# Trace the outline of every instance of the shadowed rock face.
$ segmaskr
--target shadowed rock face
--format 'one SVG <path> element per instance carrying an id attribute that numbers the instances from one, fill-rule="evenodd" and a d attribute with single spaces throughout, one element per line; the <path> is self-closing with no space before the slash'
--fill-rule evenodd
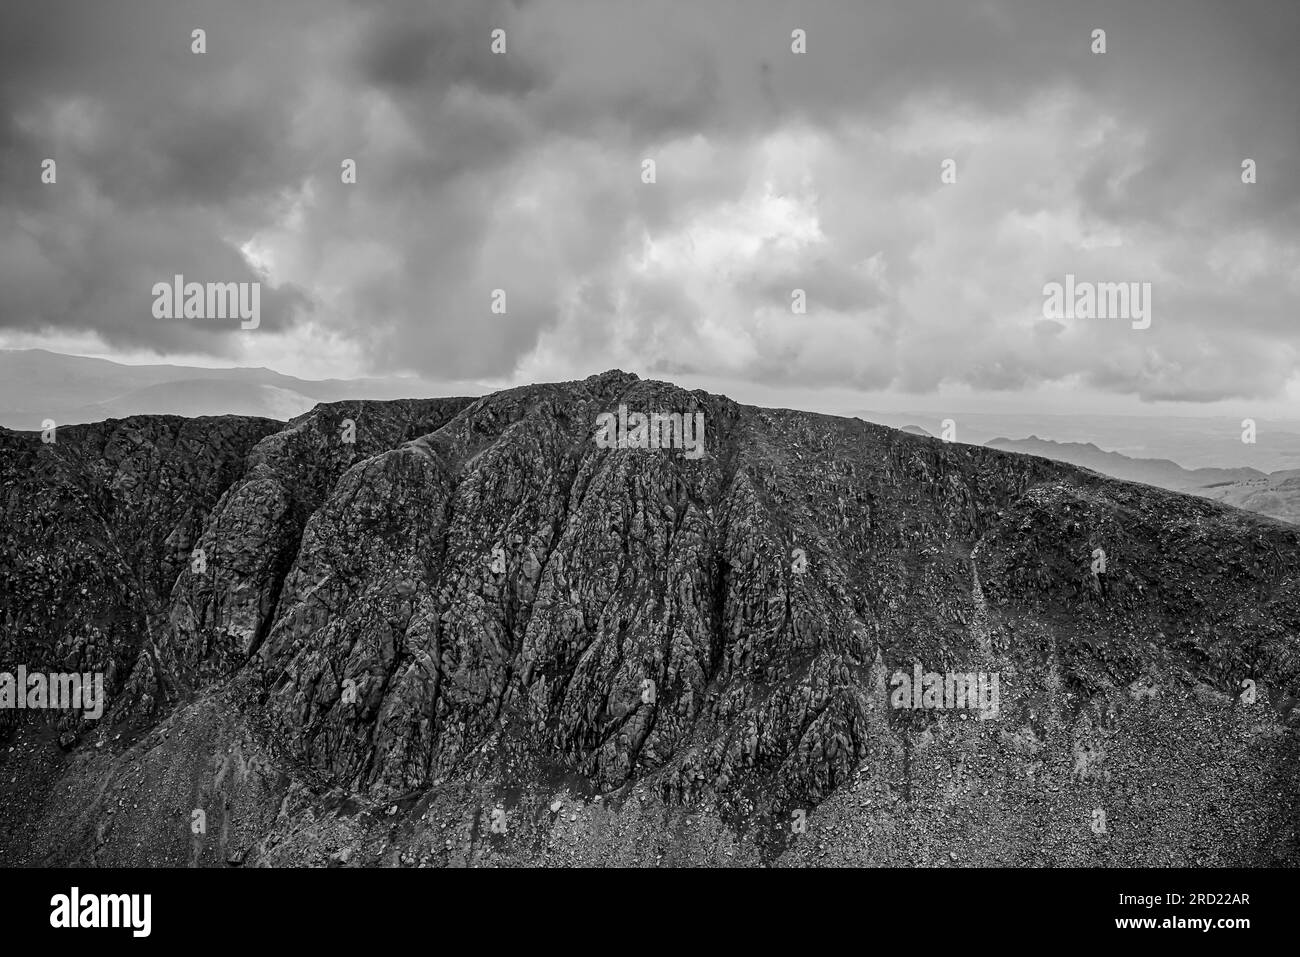
<path id="1" fill-rule="evenodd" d="M 0 668 L 11 671 L 20 663 L 32 670 L 105 672 L 109 700 L 119 698 L 134 670 L 156 679 L 139 686 L 149 705 L 160 690 L 155 661 L 172 644 L 166 628 L 167 596 L 189 554 L 188 543 L 199 535 L 224 491 L 244 471 L 248 454 L 259 441 L 283 428 L 280 422 L 229 417 L 190 419 L 168 416 L 151 416 L 59 428 L 43 443 L 40 433 L 0 432 L 0 610 Z M 0 727 L 18 717 L 18 712 L 0 711 Z M 75 724 L 74 717 L 59 715 L 60 726 Z"/>
<path id="2" fill-rule="evenodd" d="M 1297 863 L 1295 697 L 1300 690 L 1300 530 L 1197 499 L 1112 480 L 1047 460 L 916 436 L 854 420 L 746 406 L 612 371 L 580 382 L 528 387 L 471 399 L 328 404 L 294 421 L 146 417 L 61 430 L 53 447 L 34 433 L 0 433 L 5 661 L 65 671 L 111 663 L 110 712 L 97 728 L 64 716 L 105 747 L 39 773 L 91 801 L 19 799 L 0 821 L 0 862 L 139 861 L 127 823 L 118 839 L 93 824 L 131 762 L 137 799 L 181 828 L 196 802 L 238 804 L 249 863 L 474 863 L 490 860 L 559 863 L 841 862 L 868 863 Z M 704 452 L 598 447 L 596 417 L 622 405 L 635 412 L 704 413 Z M 998 712 L 890 706 L 894 673 L 926 672 L 998 675 Z M 0 712 L 21 745 L 9 764 L 49 760 L 30 712 Z M 185 831 L 156 862 L 221 863 L 233 847 L 195 846 Z M 607 844 L 585 833 L 585 857 L 563 856 L 567 831 L 596 825 Z M 254 787 L 241 776 L 253 749 L 274 769 Z M 1216 760 L 1168 763 L 1187 737 Z M 514 824 L 489 829 L 495 804 Z"/>
<path id="3" fill-rule="evenodd" d="M 351 467 L 441 427 L 468 404 L 468 398 L 324 404 L 264 440 L 250 452 L 244 473 L 232 485 L 191 547 L 203 550 L 203 565 L 187 561 L 171 592 L 169 626 L 174 669 L 190 685 L 236 669 L 257 649 L 271 626 L 277 598 L 311 516 L 332 496 L 340 479 Z"/>

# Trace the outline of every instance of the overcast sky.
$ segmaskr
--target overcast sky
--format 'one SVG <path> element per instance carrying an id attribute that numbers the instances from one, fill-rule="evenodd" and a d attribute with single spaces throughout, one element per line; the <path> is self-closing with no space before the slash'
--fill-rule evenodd
<path id="1" fill-rule="evenodd" d="M 264 366 L 307 377 L 405 374 L 506 383 L 577 378 L 613 367 L 753 398 L 825 394 L 868 407 L 958 394 L 985 408 L 1031 402 L 1084 411 L 1132 409 L 1157 400 L 1282 415 L 1300 399 L 1300 4 L 1293 0 L 992 0 L 589 2 L 231 2 L 39 2 L 0 6 L 0 346 L 34 346 L 122 359 Z M 179 272 L 192 281 L 262 281 L 262 325 L 154 318 L 151 287 Z M 1082 280 L 1152 283 L 1151 328 L 1136 330 L 1126 319 L 1043 319 L 1043 286 L 1070 273 Z M 41 183 L 43 159 L 57 160 L 57 182 Z M 807 314 L 791 313 L 794 288 L 806 290 Z M 356 160 L 356 184 L 341 182 L 342 160 Z M 490 311 L 495 288 L 506 290 L 506 315 Z M 806 30 L 806 54 L 791 52 L 793 29 Z M 193 29 L 206 30 L 206 53 L 191 52 Z M 1241 182 L 1245 158 L 1257 162 L 1257 183 Z M 1106 30 L 1106 53 L 1092 53 L 1094 29 Z M 956 183 L 940 181 L 944 160 L 955 160 Z M 506 53 L 490 50 L 495 28 L 505 30 Z M 643 159 L 655 160 L 656 183 L 643 183 Z"/>

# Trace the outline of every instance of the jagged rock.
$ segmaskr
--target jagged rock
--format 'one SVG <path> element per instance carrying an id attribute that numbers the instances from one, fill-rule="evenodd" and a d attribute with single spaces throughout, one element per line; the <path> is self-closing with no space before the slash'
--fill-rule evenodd
<path id="1" fill-rule="evenodd" d="M 1022 812 L 988 807 L 1002 793 L 1034 809 L 1053 788 L 1124 788 L 1144 762 L 1158 765 L 1176 726 L 1237 750 L 1261 792 L 1295 788 L 1296 744 L 1287 706 L 1242 710 L 1240 680 L 1257 682 L 1264 705 L 1300 694 L 1300 530 L 1201 500 L 1114 480 L 1042 459 L 907 434 L 851 419 L 741 406 L 727 399 L 611 371 L 579 382 L 519 388 L 481 398 L 323 405 L 286 425 L 261 420 L 146 418 L 61 430 L 57 447 L 42 448 L 37 434 L 0 432 L 0 572 L 7 653 L 58 670 L 112 669 L 111 720 L 150 721 L 187 698 L 222 709 L 277 757 L 265 795 L 294 795 L 296 818 L 267 803 L 278 846 L 320 842 L 315 862 L 334 859 L 347 836 L 362 842 L 371 816 L 331 818 L 340 802 L 368 803 L 411 844 L 355 853 L 364 861 L 478 860 L 491 833 L 497 854 L 527 854 L 520 829 L 584 826 L 592 814 L 656 835 L 626 844 L 651 862 L 676 852 L 618 796 L 632 788 L 665 807 L 708 807 L 709 828 L 762 829 L 738 854 L 784 855 L 790 819 L 867 787 L 869 800 L 851 799 L 862 834 L 890 833 L 903 863 L 929 858 L 993 863 L 953 847 L 943 807 L 975 808 L 1010 857 L 1023 853 L 1005 828 Z M 1001 675 L 998 719 L 893 706 L 891 675 L 923 669 Z M 705 454 L 598 447 L 596 417 L 619 408 L 705 414 Z M 447 795 L 460 788 L 511 819 L 506 836 L 465 819 L 464 835 L 422 845 L 418 826 L 383 812 L 411 795 Z M 1257 827 L 1236 853 L 1274 861 L 1296 814 L 1236 783 L 1227 794 Z M 1216 794 L 1229 772 L 1216 764 L 1188 787 Z M 1167 799 L 1127 797 L 1167 824 Z M 514 812 L 517 791 L 552 815 Z M 564 790 L 592 803 L 557 815 Z M 1080 852 L 1076 844 L 1052 844 L 1056 861 Z M 1157 852 L 1137 841 L 1132 862 Z"/>

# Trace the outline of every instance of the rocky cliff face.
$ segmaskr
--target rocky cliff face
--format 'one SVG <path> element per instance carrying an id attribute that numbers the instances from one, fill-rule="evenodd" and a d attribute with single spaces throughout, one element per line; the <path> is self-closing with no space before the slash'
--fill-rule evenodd
<path id="1" fill-rule="evenodd" d="M 106 672 L 110 710 L 97 722 L 69 713 L 0 711 L 8 805 L 0 815 L 0 863 L 738 863 L 1300 863 L 1295 697 L 1300 691 L 1300 530 L 1212 503 L 1122 482 L 1037 458 L 942 442 L 852 420 L 742 405 L 613 371 L 578 382 L 522 388 L 481 398 L 326 404 L 286 425 L 266 420 L 147 417 L 62 429 L 52 445 L 35 433 L 0 432 L 2 668 Z M 593 438 L 598 415 L 618 409 L 705 415 L 704 456 L 673 449 L 601 448 Z M 997 710 L 943 707 L 944 698 L 898 697 L 896 673 L 996 677 Z"/>

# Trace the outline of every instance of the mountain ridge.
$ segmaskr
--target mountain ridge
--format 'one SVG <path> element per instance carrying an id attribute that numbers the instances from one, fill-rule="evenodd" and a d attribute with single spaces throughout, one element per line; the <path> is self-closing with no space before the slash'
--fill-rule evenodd
<path id="1" fill-rule="evenodd" d="M 1300 529 L 1215 504 L 1013 453 L 943 442 L 852 419 L 753 407 L 614 370 L 584 379 L 464 398 L 326 403 L 291 421 L 147 417 L 60 429 L 52 446 L 35 434 L 0 432 L 6 659 L 111 674 L 110 711 L 98 724 L 63 715 L 52 723 L 68 750 L 53 749 L 31 716 L 4 725 L 16 747 L 5 770 L 32 784 L 0 816 L 0 858 L 11 863 L 516 863 L 809 863 L 826 840 L 845 861 L 937 862 L 963 833 L 992 849 L 972 862 L 1295 861 L 1295 808 L 1272 797 L 1296 784 L 1296 735 L 1279 703 L 1298 692 Z M 890 707 L 886 680 L 913 667 L 1003 674 L 1000 720 Z M 706 414 L 706 455 L 693 462 L 675 450 L 599 449 L 592 439 L 596 416 L 617 408 Z M 1163 744 L 1195 730 L 1221 758 L 1190 765 Z M 186 822 L 196 808 L 221 821 L 221 837 L 198 840 Z M 1182 806 L 1151 775 L 1160 767 L 1197 793 Z M 1236 836 L 1204 848 L 1187 828 L 1213 825 Z M 1116 817 L 1112 838 L 1088 830 L 1098 802 Z M 1234 697 L 1247 677 L 1260 689 L 1250 708 Z M 1092 571 L 1098 548 L 1108 556 L 1104 582 Z"/>

